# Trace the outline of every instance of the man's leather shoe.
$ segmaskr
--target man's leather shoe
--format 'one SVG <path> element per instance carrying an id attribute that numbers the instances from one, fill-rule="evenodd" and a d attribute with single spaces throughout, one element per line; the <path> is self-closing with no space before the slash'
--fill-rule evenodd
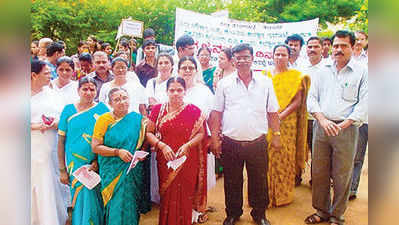
<path id="1" fill-rule="evenodd" d="M 255 220 L 256 224 L 261 225 L 271 225 L 269 221 L 267 219 L 263 218 L 257 220 Z"/>
<path id="2" fill-rule="evenodd" d="M 238 219 L 240 218 L 232 217 L 228 216 L 230 217 L 228 217 L 224 220 L 223 225 L 234 225 L 236 221 L 240 220 Z"/>

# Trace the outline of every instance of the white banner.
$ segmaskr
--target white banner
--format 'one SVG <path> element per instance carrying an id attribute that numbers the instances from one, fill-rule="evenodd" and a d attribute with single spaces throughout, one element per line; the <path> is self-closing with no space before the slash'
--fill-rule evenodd
<path id="1" fill-rule="evenodd" d="M 142 38 L 143 28 L 144 27 L 143 22 L 139 21 L 133 20 L 130 18 L 128 19 L 123 19 L 118 29 L 118 34 L 117 32 L 116 40 L 125 35 L 133 37 L 137 37 Z"/>
<path id="2" fill-rule="evenodd" d="M 270 24 L 231 20 L 227 18 L 211 16 L 177 8 L 176 11 L 175 34 L 175 41 L 184 34 L 188 34 L 194 38 L 197 49 L 203 46 L 209 47 L 212 51 L 212 62 L 216 66 L 217 57 L 223 47 L 233 47 L 239 43 L 249 43 L 254 49 L 254 58 L 253 69 L 264 69 L 272 64 L 272 50 L 275 45 L 283 43 L 288 36 L 296 33 L 302 36 L 305 41 L 310 37 L 317 35 L 318 22 L 318 18 L 311 20 L 299 22 L 285 23 L 278 23 Z"/>

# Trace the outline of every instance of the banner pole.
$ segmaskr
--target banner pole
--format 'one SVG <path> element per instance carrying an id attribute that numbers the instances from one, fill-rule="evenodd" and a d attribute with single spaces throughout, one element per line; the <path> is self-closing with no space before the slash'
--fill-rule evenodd
<path id="1" fill-rule="evenodd" d="M 114 56 L 117 51 L 118 45 L 119 47 L 119 42 L 121 38 L 119 36 L 119 38 L 115 47 L 115 49 L 113 55 Z"/>

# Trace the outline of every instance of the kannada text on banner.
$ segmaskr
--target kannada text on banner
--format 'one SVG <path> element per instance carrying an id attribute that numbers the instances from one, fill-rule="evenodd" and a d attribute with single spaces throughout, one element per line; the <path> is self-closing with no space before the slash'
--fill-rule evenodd
<path id="1" fill-rule="evenodd" d="M 213 55 L 211 61 L 216 63 L 218 53 L 225 47 L 232 47 L 239 43 L 249 43 L 254 49 L 254 57 L 253 69 L 260 70 L 272 65 L 272 50 L 275 45 L 283 43 L 286 37 L 295 33 L 300 34 L 306 41 L 309 37 L 317 35 L 318 22 L 318 18 L 312 20 L 288 23 L 277 23 L 273 24 L 249 22 L 244 21 L 232 20 L 227 18 L 211 16 L 177 8 L 176 11 L 175 36 L 175 41 L 182 35 L 187 34 L 193 37 L 198 48 L 204 46 L 209 47 Z"/>

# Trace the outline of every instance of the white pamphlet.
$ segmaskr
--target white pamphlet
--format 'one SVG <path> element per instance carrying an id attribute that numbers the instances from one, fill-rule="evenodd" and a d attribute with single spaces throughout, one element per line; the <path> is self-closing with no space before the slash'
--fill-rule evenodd
<path id="1" fill-rule="evenodd" d="M 144 151 L 136 151 L 133 156 L 133 159 L 132 159 L 129 167 L 126 173 L 127 174 L 129 173 L 131 169 L 135 167 L 139 161 L 145 158 L 149 153 Z"/>
<path id="2" fill-rule="evenodd" d="M 186 160 L 188 158 L 185 156 L 183 156 L 179 158 L 172 161 L 167 162 L 167 167 L 169 168 L 173 168 L 171 169 L 175 170 L 181 166 Z"/>
<path id="3" fill-rule="evenodd" d="M 90 171 L 88 170 L 90 166 L 91 165 L 83 165 L 72 173 L 72 174 L 76 179 L 90 190 L 100 183 L 101 179 L 99 175 L 95 172 L 91 170 Z"/>

